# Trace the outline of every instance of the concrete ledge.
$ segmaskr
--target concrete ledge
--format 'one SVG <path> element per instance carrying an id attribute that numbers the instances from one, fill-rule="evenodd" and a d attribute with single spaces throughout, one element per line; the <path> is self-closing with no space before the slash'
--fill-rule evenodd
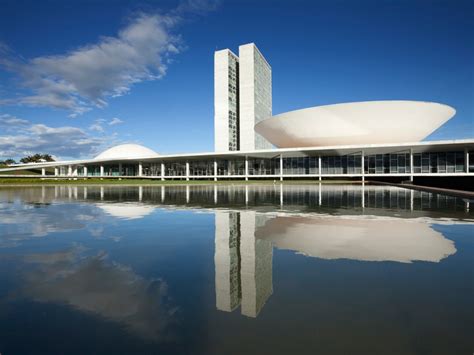
<path id="1" fill-rule="evenodd" d="M 373 180 L 369 182 L 372 184 L 394 186 L 421 191 L 436 193 L 454 196 L 463 198 L 472 199 L 474 200 L 474 192 L 468 191 L 442 188 L 426 186 L 410 184 L 402 183 L 397 183 L 383 182 Z"/>

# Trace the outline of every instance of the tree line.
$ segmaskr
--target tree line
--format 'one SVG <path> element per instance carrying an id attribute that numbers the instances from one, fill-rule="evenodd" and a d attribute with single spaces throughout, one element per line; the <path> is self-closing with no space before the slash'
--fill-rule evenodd
<path id="1" fill-rule="evenodd" d="M 37 152 L 37 154 L 25 156 L 18 161 L 21 163 L 30 163 L 47 162 L 51 162 L 56 160 L 49 154 L 38 154 Z M 17 164 L 15 160 L 10 158 L 3 161 L 0 161 L 0 164 L 7 165 Z"/>

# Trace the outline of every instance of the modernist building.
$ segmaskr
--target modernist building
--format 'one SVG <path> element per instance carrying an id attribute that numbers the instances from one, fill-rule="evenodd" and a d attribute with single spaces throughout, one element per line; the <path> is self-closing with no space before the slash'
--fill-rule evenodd
<path id="1" fill-rule="evenodd" d="M 272 148 L 271 144 L 253 129 L 255 125 L 272 115 L 272 97 L 271 68 L 254 43 L 239 46 L 239 57 L 228 49 L 216 51 L 214 59 L 214 102 L 215 114 L 214 119 L 215 141 L 215 151 L 219 152 L 244 150 L 249 151 L 257 149 L 268 149 Z"/>
<path id="2" fill-rule="evenodd" d="M 348 177 L 358 179 L 388 177 L 411 180 L 421 177 L 474 176 L 474 159 L 469 158 L 474 149 L 474 139 L 427 141 L 423 140 L 455 115 L 455 109 L 445 104 L 413 101 L 374 101 L 336 104 L 303 109 L 272 116 L 271 68 L 256 46 L 252 43 L 239 46 L 239 57 L 227 49 L 215 52 L 215 152 L 192 154 L 161 155 L 145 147 L 134 144 L 124 144 L 109 149 L 92 159 L 15 165 L 1 170 L 5 174 L 15 176 L 15 171 L 33 169 L 42 173 L 36 176 L 43 178 L 114 177 L 164 179 L 238 179 L 265 178 L 269 179 L 304 178 L 318 179 Z"/>

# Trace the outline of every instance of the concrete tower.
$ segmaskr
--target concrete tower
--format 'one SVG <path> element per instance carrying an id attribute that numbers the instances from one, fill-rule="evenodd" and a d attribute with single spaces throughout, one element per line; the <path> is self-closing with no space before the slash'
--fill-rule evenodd
<path id="1" fill-rule="evenodd" d="M 240 98 L 239 102 L 240 120 L 240 150 L 246 151 L 260 149 L 271 149 L 272 145 L 254 130 L 254 125 L 263 120 L 272 116 L 272 90 L 271 67 L 265 59 L 254 43 L 239 46 L 239 53 L 240 71 L 239 76 Z"/>
<path id="2" fill-rule="evenodd" d="M 272 97 L 271 68 L 254 43 L 239 46 L 239 57 L 228 49 L 216 51 L 214 59 L 214 99 L 215 115 L 214 119 L 215 139 L 215 151 L 220 152 L 227 151 L 269 149 L 273 146 L 253 129 L 255 124 L 272 115 Z"/>
<path id="3" fill-rule="evenodd" d="M 214 57 L 214 109 L 215 151 L 218 152 L 239 150 L 239 62 L 239 58 L 229 50 L 224 50 L 216 51 Z"/>

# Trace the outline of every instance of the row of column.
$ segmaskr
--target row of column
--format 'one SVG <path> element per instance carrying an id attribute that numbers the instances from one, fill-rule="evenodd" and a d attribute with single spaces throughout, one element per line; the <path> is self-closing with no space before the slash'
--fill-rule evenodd
<path id="1" fill-rule="evenodd" d="M 364 151 L 361 151 L 361 175 L 362 181 L 365 181 L 365 156 Z M 67 176 L 78 176 L 77 166 L 68 165 Z M 413 181 L 414 168 L 413 161 L 413 151 L 410 149 L 410 181 Z M 283 171 L 283 157 L 280 153 L 279 160 L 280 163 L 279 178 L 282 182 L 284 176 Z M 469 160 L 470 156 L 468 150 L 465 150 L 465 172 L 469 173 Z M 249 174 L 248 157 L 245 157 L 245 173 L 244 177 L 247 182 L 249 178 Z M 318 177 L 320 181 L 322 178 L 322 171 L 321 156 L 318 156 Z M 185 178 L 188 182 L 190 179 L 190 167 L 189 162 L 186 162 L 185 172 Z M 218 168 L 217 161 L 214 159 L 214 181 L 217 181 L 218 175 Z M 165 164 L 161 162 L 161 180 L 165 180 Z M 138 163 L 138 175 L 139 177 L 143 176 L 143 166 L 141 162 Z M 104 177 L 104 166 L 100 164 L 100 177 Z M 59 168 L 55 167 L 54 170 L 54 175 L 59 177 Z M 83 166 L 83 176 L 87 176 L 87 166 Z M 42 176 L 46 176 L 45 168 L 41 168 Z M 119 164 L 119 171 L 121 172 L 121 164 Z"/>

